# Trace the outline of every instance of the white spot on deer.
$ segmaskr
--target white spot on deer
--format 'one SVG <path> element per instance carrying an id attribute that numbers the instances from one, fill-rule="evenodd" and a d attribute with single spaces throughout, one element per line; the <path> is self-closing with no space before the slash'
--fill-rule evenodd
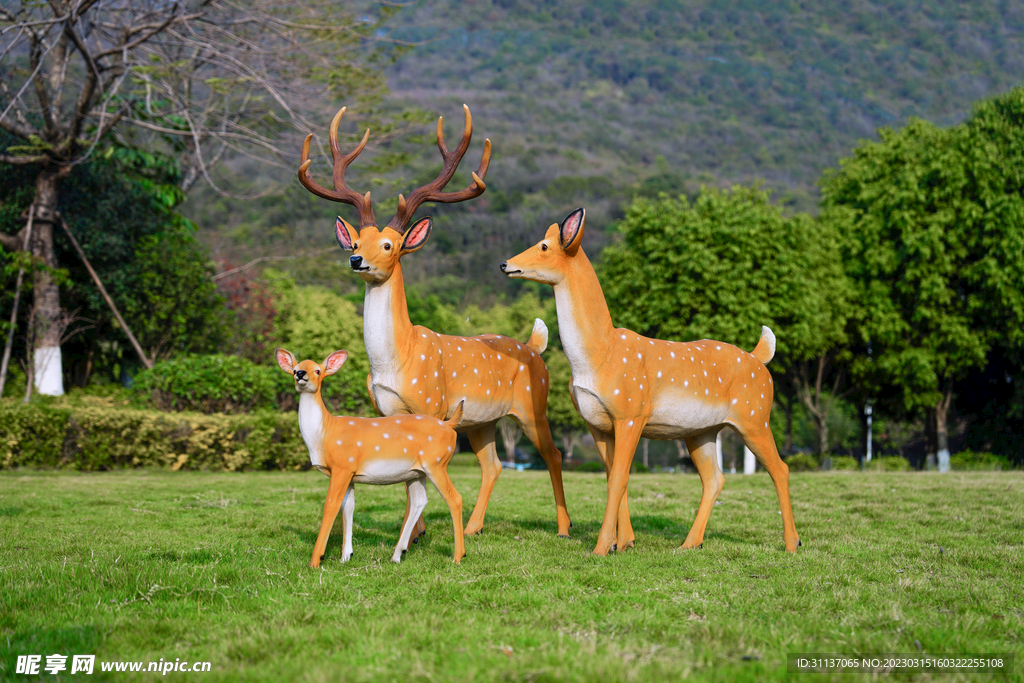
<path id="1" fill-rule="evenodd" d="M 486 392 L 486 395 L 490 395 L 491 391 L 489 388 Z"/>
<path id="2" fill-rule="evenodd" d="M 621 335 L 621 339 L 625 340 L 626 339 L 626 335 L 622 334 L 624 335 Z"/>
<path id="3" fill-rule="evenodd" d="M 755 410 L 751 410 L 750 415 L 751 416 L 753 416 L 755 414 Z"/>
<path id="4" fill-rule="evenodd" d="M 423 418 L 423 416 L 421 415 L 417 415 L 416 418 L 418 420 L 422 420 Z"/>
<path id="5" fill-rule="evenodd" d="M 350 420 L 349 423 L 349 425 L 355 425 L 355 422 Z"/>
<path id="6" fill-rule="evenodd" d="M 414 437 L 411 435 L 407 435 L 407 439 L 409 440 L 413 440 Z"/>
<path id="7" fill-rule="evenodd" d="M 637 354 L 638 359 L 642 359 L 642 354 L 640 353 Z"/>
<path id="8" fill-rule="evenodd" d="M 735 405 L 738 401 L 739 400 L 735 398 L 731 401 L 731 405 Z"/>
<path id="9" fill-rule="evenodd" d="M 641 390 L 643 389 L 643 385 L 641 383 L 639 386 L 640 391 Z"/>
<path id="10" fill-rule="evenodd" d="M 623 357 L 622 361 L 623 359 L 624 364 L 628 362 L 626 357 Z"/>
<path id="11" fill-rule="evenodd" d="M 432 398 L 427 398 L 426 402 L 427 404 L 431 403 Z"/>
<path id="12" fill-rule="evenodd" d="M 684 387 L 688 387 L 688 381 L 684 381 Z"/>
<path id="13" fill-rule="evenodd" d="M 520 372 L 524 370 L 525 368 L 525 366 L 520 364 L 519 369 Z"/>
<path id="14" fill-rule="evenodd" d="M 753 371 L 751 374 L 752 379 L 753 378 L 755 377 L 755 373 Z"/>
<path id="15" fill-rule="evenodd" d="M 675 358 L 675 354 L 673 350 L 671 353 L 670 351 L 670 356 L 673 358 Z"/>
<path id="16" fill-rule="evenodd" d="M 461 346 L 458 346 L 457 349 L 458 351 L 462 351 Z"/>
<path id="17" fill-rule="evenodd" d="M 501 357 L 500 354 L 497 354 L 497 360 L 500 361 L 501 361 Z"/>
<path id="18" fill-rule="evenodd" d="M 384 439 L 389 439 L 389 435 L 388 433 L 384 433 L 383 436 Z"/>
<path id="19" fill-rule="evenodd" d="M 408 451 L 408 449 L 407 448 L 403 448 L 403 453 L 407 453 Z"/>
<path id="20" fill-rule="evenodd" d="M 707 372 L 708 371 L 704 370 L 704 376 L 707 377 Z"/>
<path id="21" fill-rule="evenodd" d="M 705 389 L 705 395 L 707 396 L 709 393 L 709 389 Z"/>
<path id="22" fill-rule="evenodd" d="M 378 444 L 376 447 L 375 445 L 375 450 L 378 451 L 380 451 L 380 447 Z"/>
<path id="23" fill-rule="evenodd" d="M 428 441 L 432 441 L 433 440 L 432 436 L 428 436 Z M 439 424 L 443 424 L 439 419 Z"/>
<path id="24" fill-rule="evenodd" d="M 340 446 L 341 444 L 342 446 L 342 444 L 341 440 L 337 440 L 336 443 L 336 444 Z"/>
<path id="25" fill-rule="evenodd" d="M 413 385 L 417 384 L 418 380 L 417 378 L 413 378 L 411 382 Z"/>
<path id="26" fill-rule="evenodd" d="M 438 377 L 438 373 L 436 370 L 434 373 L 434 377 Z"/>
<path id="27" fill-rule="evenodd" d="M 659 378 L 663 377 L 662 376 L 662 371 L 658 371 L 657 376 Z"/>
<path id="28" fill-rule="evenodd" d="M 377 425 L 378 427 L 378 423 L 374 422 L 372 422 L 371 425 L 372 426 L 376 427 Z"/>
<path id="29" fill-rule="evenodd" d="M 354 457 L 350 457 L 349 460 L 349 462 L 354 462 Z"/>
<path id="30" fill-rule="evenodd" d="M 530 391 L 531 387 L 528 385 L 526 388 L 527 391 Z"/>
<path id="31" fill-rule="evenodd" d="M 619 388 L 614 390 L 614 395 L 618 395 L 620 392 Z"/>
<path id="32" fill-rule="evenodd" d="M 478 369 L 476 368 L 474 368 L 474 374 L 479 374 Z"/>
<path id="33" fill-rule="evenodd" d="M 357 447 L 361 447 L 362 443 L 361 441 L 357 441 Z"/>
<path id="34" fill-rule="evenodd" d="M 454 379 L 457 375 L 457 372 L 453 371 L 452 376 Z"/>
<path id="35" fill-rule="evenodd" d="M 421 360 L 424 360 L 425 362 L 425 354 L 421 354 Z"/>
<path id="36" fill-rule="evenodd" d="M 420 450 L 419 453 L 420 456 L 424 455 L 424 451 L 422 450 Z"/>
<path id="37" fill-rule="evenodd" d="M 440 457 L 437 457 L 436 460 L 436 462 L 440 462 Z"/>
<path id="38" fill-rule="evenodd" d="M 628 426 L 633 426 L 634 422 L 634 420 L 633 422 L 632 420 L 628 422 Z"/>
<path id="39" fill-rule="evenodd" d="M 721 350 L 721 346 L 716 346 L 716 350 Z"/>

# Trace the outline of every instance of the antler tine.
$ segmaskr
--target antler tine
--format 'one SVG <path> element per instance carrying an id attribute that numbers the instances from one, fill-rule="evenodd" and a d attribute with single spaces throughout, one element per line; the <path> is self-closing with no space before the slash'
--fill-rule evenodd
<path id="1" fill-rule="evenodd" d="M 466 188 L 458 192 L 441 192 L 452 178 L 469 146 L 473 130 L 472 117 L 469 107 L 464 104 L 465 122 L 463 135 L 459 145 L 453 152 L 449 152 L 445 143 L 443 133 L 443 117 L 439 117 L 436 134 L 438 147 L 443 159 L 443 168 L 435 180 L 413 191 L 408 199 L 400 195 L 398 211 L 388 225 L 400 232 L 404 231 L 418 207 L 426 201 L 445 203 L 454 203 L 477 197 L 485 191 L 486 186 L 483 180 L 487 172 L 491 154 L 491 141 L 486 139 L 480 164 L 476 172 L 472 174 L 473 182 Z"/>
<path id="2" fill-rule="evenodd" d="M 363 150 L 367 144 L 370 130 L 367 129 L 359 145 L 347 155 L 342 154 L 338 143 L 337 132 L 338 126 L 347 108 L 343 106 L 333 118 L 329 131 L 330 147 L 334 166 L 333 173 L 334 190 L 328 190 L 314 181 L 308 171 L 310 164 L 309 151 L 312 134 L 307 135 L 302 147 L 301 164 L 298 173 L 298 180 L 312 193 L 328 200 L 350 204 L 358 210 L 360 221 L 360 227 L 375 226 L 376 224 L 369 192 L 363 195 L 348 188 L 345 182 L 345 172 L 347 168 Z"/>

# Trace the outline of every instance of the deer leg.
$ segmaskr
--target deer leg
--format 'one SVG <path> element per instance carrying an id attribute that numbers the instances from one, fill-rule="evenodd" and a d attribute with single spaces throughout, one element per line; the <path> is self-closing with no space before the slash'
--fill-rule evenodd
<path id="1" fill-rule="evenodd" d="M 715 502 L 724 485 L 724 477 L 718 464 L 716 442 L 719 429 L 713 429 L 685 440 L 702 484 L 702 497 L 695 520 L 680 549 L 690 549 L 702 547 L 706 525 Z"/>
<path id="2" fill-rule="evenodd" d="M 531 420 L 524 420 L 519 415 L 514 415 L 522 427 L 525 435 L 537 448 L 539 453 L 547 465 L 555 498 L 558 533 L 559 537 L 568 538 L 571 523 L 565 500 L 561 469 L 562 455 L 555 446 L 546 417 L 542 412 Z"/>
<path id="3" fill-rule="evenodd" d="M 605 514 L 594 553 L 600 555 L 605 555 L 616 547 L 619 510 L 627 487 L 631 463 L 645 423 L 643 417 L 628 421 L 617 421 L 614 425 L 614 453 L 608 478 L 608 494 Z"/>
<path id="4" fill-rule="evenodd" d="M 412 532 L 412 542 L 416 543 L 421 536 L 425 535 L 426 532 L 424 518 L 421 516 L 416 522 Z M 411 497 L 408 490 L 409 484 L 406 482 L 407 499 L 405 512 L 403 519 L 401 528 L 404 528 L 408 521 L 411 505 Z"/>
<path id="5" fill-rule="evenodd" d="M 428 502 L 424 483 L 425 477 L 422 475 L 417 479 L 407 483 L 411 504 L 410 514 L 407 519 L 392 558 L 392 562 L 400 564 L 402 555 L 408 550 L 409 541 L 415 525 L 413 520 L 419 519 Z"/>
<path id="6" fill-rule="evenodd" d="M 497 456 L 495 442 L 495 425 L 491 424 L 472 431 L 467 432 L 470 443 L 478 459 L 481 470 L 481 483 L 477 499 L 473 511 L 465 529 L 466 535 L 473 535 L 481 532 L 488 503 L 495 483 L 501 472 L 501 463 Z"/>
<path id="7" fill-rule="evenodd" d="M 790 552 L 795 552 L 800 543 L 792 512 L 789 491 L 789 468 L 779 455 L 770 429 L 757 426 L 751 428 L 745 425 L 736 426 L 744 442 L 769 473 L 776 489 L 783 520 L 785 548 Z"/>
<path id="8" fill-rule="evenodd" d="M 425 466 L 426 473 L 448 506 L 452 517 L 454 538 L 454 562 L 459 563 L 466 554 L 465 550 L 462 517 L 462 498 L 447 475 L 446 465 Z"/>
<path id="9" fill-rule="evenodd" d="M 354 486 L 350 483 L 342 501 L 342 506 L 343 532 L 344 542 L 341 562 L 346 562 L 350 560 L 353 554 L 352 536 L 353 532 L 354 492 Z"/>
<path id="10" fill-rule="evenodd" d="M 617 518 L 617 548 L 622 549 L 635 545 L 635 536 L 631 524 L 628 503 L 628 491 L 624 491 Z M 606 479 L 611 475 L 611 463 L 614 450 L 614 439 L 613 435 L 598 430 L 588 425 L 593 436 L 606 470 Z"/>
<path id="11" fill-rule="evenodd" d="M 341 507 L 343 498 L 349 487 L 352 476 L 352 471 L 341 471 L 337 468 L 333 469 L 331 476 L 321 524 L 317 540 L 315 544 L 310 566 L 315 568 L 319 566 L 325 552 L 328 539 L 335 520 Z"/>

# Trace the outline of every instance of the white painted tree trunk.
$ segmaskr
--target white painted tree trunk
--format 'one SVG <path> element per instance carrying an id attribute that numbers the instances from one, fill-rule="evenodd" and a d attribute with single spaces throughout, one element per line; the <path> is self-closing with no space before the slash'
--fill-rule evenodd
<path id="1" fill-rule="evenodd" d="M 756 460 L 755 456 L 751 450 L 744 446 L 744 474 L 748 475 L 756 473 Z"/>
<path id="2" fill-rule="evenodd" d="M 722 437 L 722 432 L 720 431 L 717 436 L 716 441 L 716 447 L 717 461 L 719 470 L 724 472 L 723 452 Z"/>
<path id="3" fill-rule="evenodd" d="M 60 346 L 37 347 L 33 352 L 34 362 L 34 385 L 37 392 L 43 395 L 58 396 L 63 395 L 62 364 Z"/>

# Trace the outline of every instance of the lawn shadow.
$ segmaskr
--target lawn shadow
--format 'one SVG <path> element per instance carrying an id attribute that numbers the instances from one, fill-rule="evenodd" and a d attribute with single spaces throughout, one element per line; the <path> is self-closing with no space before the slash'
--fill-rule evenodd
<path id="1" fill-rule="evenodd" d="M 631 515 L 631 522 L 636 536 L 645 535 L 658 537 L 670 541 L 677 541 L 681 544 L 691 528 L 691 524 L 681 524 L 676 520 L 656 515 Z M 490 520 L 491 524 L 502 523 L 513 524 L 522 528 L 553 534 L 557 534 L 557 524 L 548 520 L 534 519 L 496 519 Z M 582 522 L 574 522 L 570 532 L 571 538 L 596 544 L 601 525 L 601 520 Z M 754 543 L 754 538 L 742 538 L 722 532 L 706 531 L 705 538 L 734 543 Z"/>

